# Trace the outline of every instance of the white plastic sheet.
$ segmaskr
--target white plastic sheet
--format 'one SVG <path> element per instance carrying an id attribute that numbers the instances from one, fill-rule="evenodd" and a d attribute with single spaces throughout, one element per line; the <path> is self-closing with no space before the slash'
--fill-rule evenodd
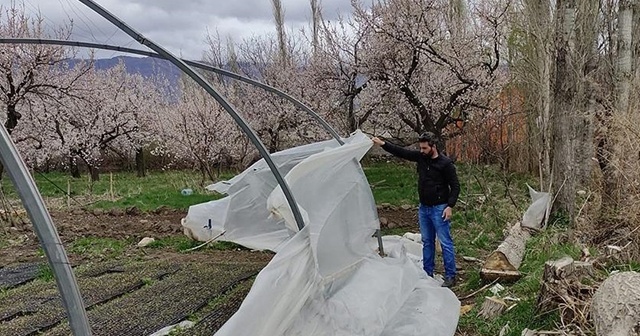
<path id="1" fill-rule="evenodd" d="M 304 215 L 305 227 L 298 231 L 289 207 L 280 188 L 276 187 L 264 198 L 265 183 L 255 184 L 263 191 L 252 202 L 262 202 L 263 209 L 250 225 L 262 225 L 269 220 L 279 225 L 271 227 L 287 232 L 276 247 L 277 253 L 272 260 L 258 275 L 251 290 L 238 311 L 215 335 L 219 336 L 270 336 L 287 335 L 332 336 L 383 335 L 387 336 L 432 335 L 436 336 L 453 335 L 457 325 L 460 303 L 449 289 L 440 287 L 438 282 L 430 278 L 407 256 L 405 242 L 392 238 L 385 238 L 385 250 L 389 255 L 382 259 L 376 252 L 376 242 L 372 236 L 379 225 L 373 196 L 359 161 L 373 143 L 362 132 L 356 132 L 341 146 L 323 146 L 323 150 L 312 153 L 289 168 L 285 177 Z M 246 179 L 246 175 L 232 181 L 228 194 L 237 196 L 236 204 L 246 204 L 241 195 L 254 195 L 252 183 L 234 192 L 235 184 Z M 244 225 L 229 220 L 238 211 L 249 211 L 245 208 L 236 209 L 229 202 L 226 206 L 224 226 L 227 230 L 234 230 L 233 225 Z M 238 237 L 237 242 L 245 241 L 257 247 L 255 237 Z M 211 213 L 201 218 L 214 217 Z"/>
<path id="2" fill-rule="evenodd" d="M 190 207 L 187 215 L 182 221 L 185 234 L 195 240 L 206 241 L 225 231 L 223 236 L 219 240 L 231 241 L 250 248 L 256 249 L 277 251 L 279 246 L 293 235 L 292 231 L 287 229 L 282 219 L 270 218 L 266 203 L 267 198 L 277 185 L 275 178 L 264 160 L 263 158 L 252 165 L 242 173 L 227 181 L 218 182 L 207 187 L 207 189 L 223 194 L 228 194 L 225 198 L 196 205 Z M 336 140 L 331 140 L 293 148 L 272 154 L 272 159 L 283 175 L 300 162 L 312 154 L 320 152 L 327 148 L 334 148 L 340 146 Z"/>
<path id="3" fill-rule="evenodd" d="M 522 226 L 531 228 L 538 229 L 542 228 L 545 217 L 549 209 L 550 203 L 550 194 L 547 192 L 538 192 L 528 185 L 527 185 L 531 199 L 532 203 L 528 208 L 523 215 L 522 222 Z"/>

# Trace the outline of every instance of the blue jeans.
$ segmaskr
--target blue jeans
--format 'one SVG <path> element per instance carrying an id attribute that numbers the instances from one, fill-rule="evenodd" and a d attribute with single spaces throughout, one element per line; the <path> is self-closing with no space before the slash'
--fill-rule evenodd
<path id="1" fill-rule="evenodd" d="M 423 267 L 425 271 L 429 276 L 433 276 L 434 269 L 435 245 L 435 237 L 437 236 L 441 244 L 445 271 L 445 278 L 452 278 L 456 276 L 455 253 L 454 244 L 450 232 L 450 220 L 445 220 L 442 216 L 447 204 L 443 204 L 431 206 L 420 204 L 418 214 L 421 235 L 423 246 Z"/>

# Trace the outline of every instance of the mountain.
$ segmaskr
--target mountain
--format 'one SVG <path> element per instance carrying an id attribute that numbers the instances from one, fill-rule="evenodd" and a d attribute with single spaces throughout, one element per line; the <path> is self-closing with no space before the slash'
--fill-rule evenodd
<path id="1" fill-rule="evenodd" d="M 117 56 L 109 59 L 99 59 L 95 60 L 95 67 L 100 70 L 107 69 L 116 66 L 119 62 L 123 62 L 128 73 L 139 74 L 146 78 L 151 78 L 159 75 L 167 78 L 172 85 L 177 85 L 179 79 L 181 75 L 181 71 L 169 61 L 161 59 L 148 57 Z"/>

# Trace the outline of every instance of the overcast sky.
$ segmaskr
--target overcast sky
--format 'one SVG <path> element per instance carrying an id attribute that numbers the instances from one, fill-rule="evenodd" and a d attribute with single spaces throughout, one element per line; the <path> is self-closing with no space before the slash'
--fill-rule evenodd
<path id="1" fill-rule="evenodd" d="M 189 59 L 200 59 L 205 48 L 204 41 L 207 31 L 213 32 L 218 31 L 221 37 L 231 36 L 235 42 L 254 35 L 275 34 L 271 0 L 95 0 L 98 4 L 117 16 L 139 32 L 170 51 Z M 74 40 L 117 45 L 135 48 L 146 49 L 130 38 L 77 0 L 24 0 L 25 9 L 30 13 L 40 12 L 47 26 L 55 26 L 72 18 L 74 25 Z M 281 0 L 285 11 L 285 21 L 289 29 L 298 30 L 309 25 L 311 14 L 309 0 Z M 338 14 L 347 15 L 351 12 L 350 0 L 320 0 L 325 20 L 335 18 Z M 102 51 L 98 55 L 101 59 L 117 55 L 117 53 Z M 12 0 L 0 0 L 0 5 L 7 7 Z M 14 0 L 20 4 L 23 0 Z"/>

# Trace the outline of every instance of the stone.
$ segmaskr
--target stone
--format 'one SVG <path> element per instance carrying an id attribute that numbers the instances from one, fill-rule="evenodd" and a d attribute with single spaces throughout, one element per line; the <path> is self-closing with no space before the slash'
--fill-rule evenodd
<path id="1" fill-rule="evenodd" d="M 136 245 L 139 247 L 145 247 L 154 242 L 156 240 L 153 238 L 149 237 L 145 237 Z"/>

